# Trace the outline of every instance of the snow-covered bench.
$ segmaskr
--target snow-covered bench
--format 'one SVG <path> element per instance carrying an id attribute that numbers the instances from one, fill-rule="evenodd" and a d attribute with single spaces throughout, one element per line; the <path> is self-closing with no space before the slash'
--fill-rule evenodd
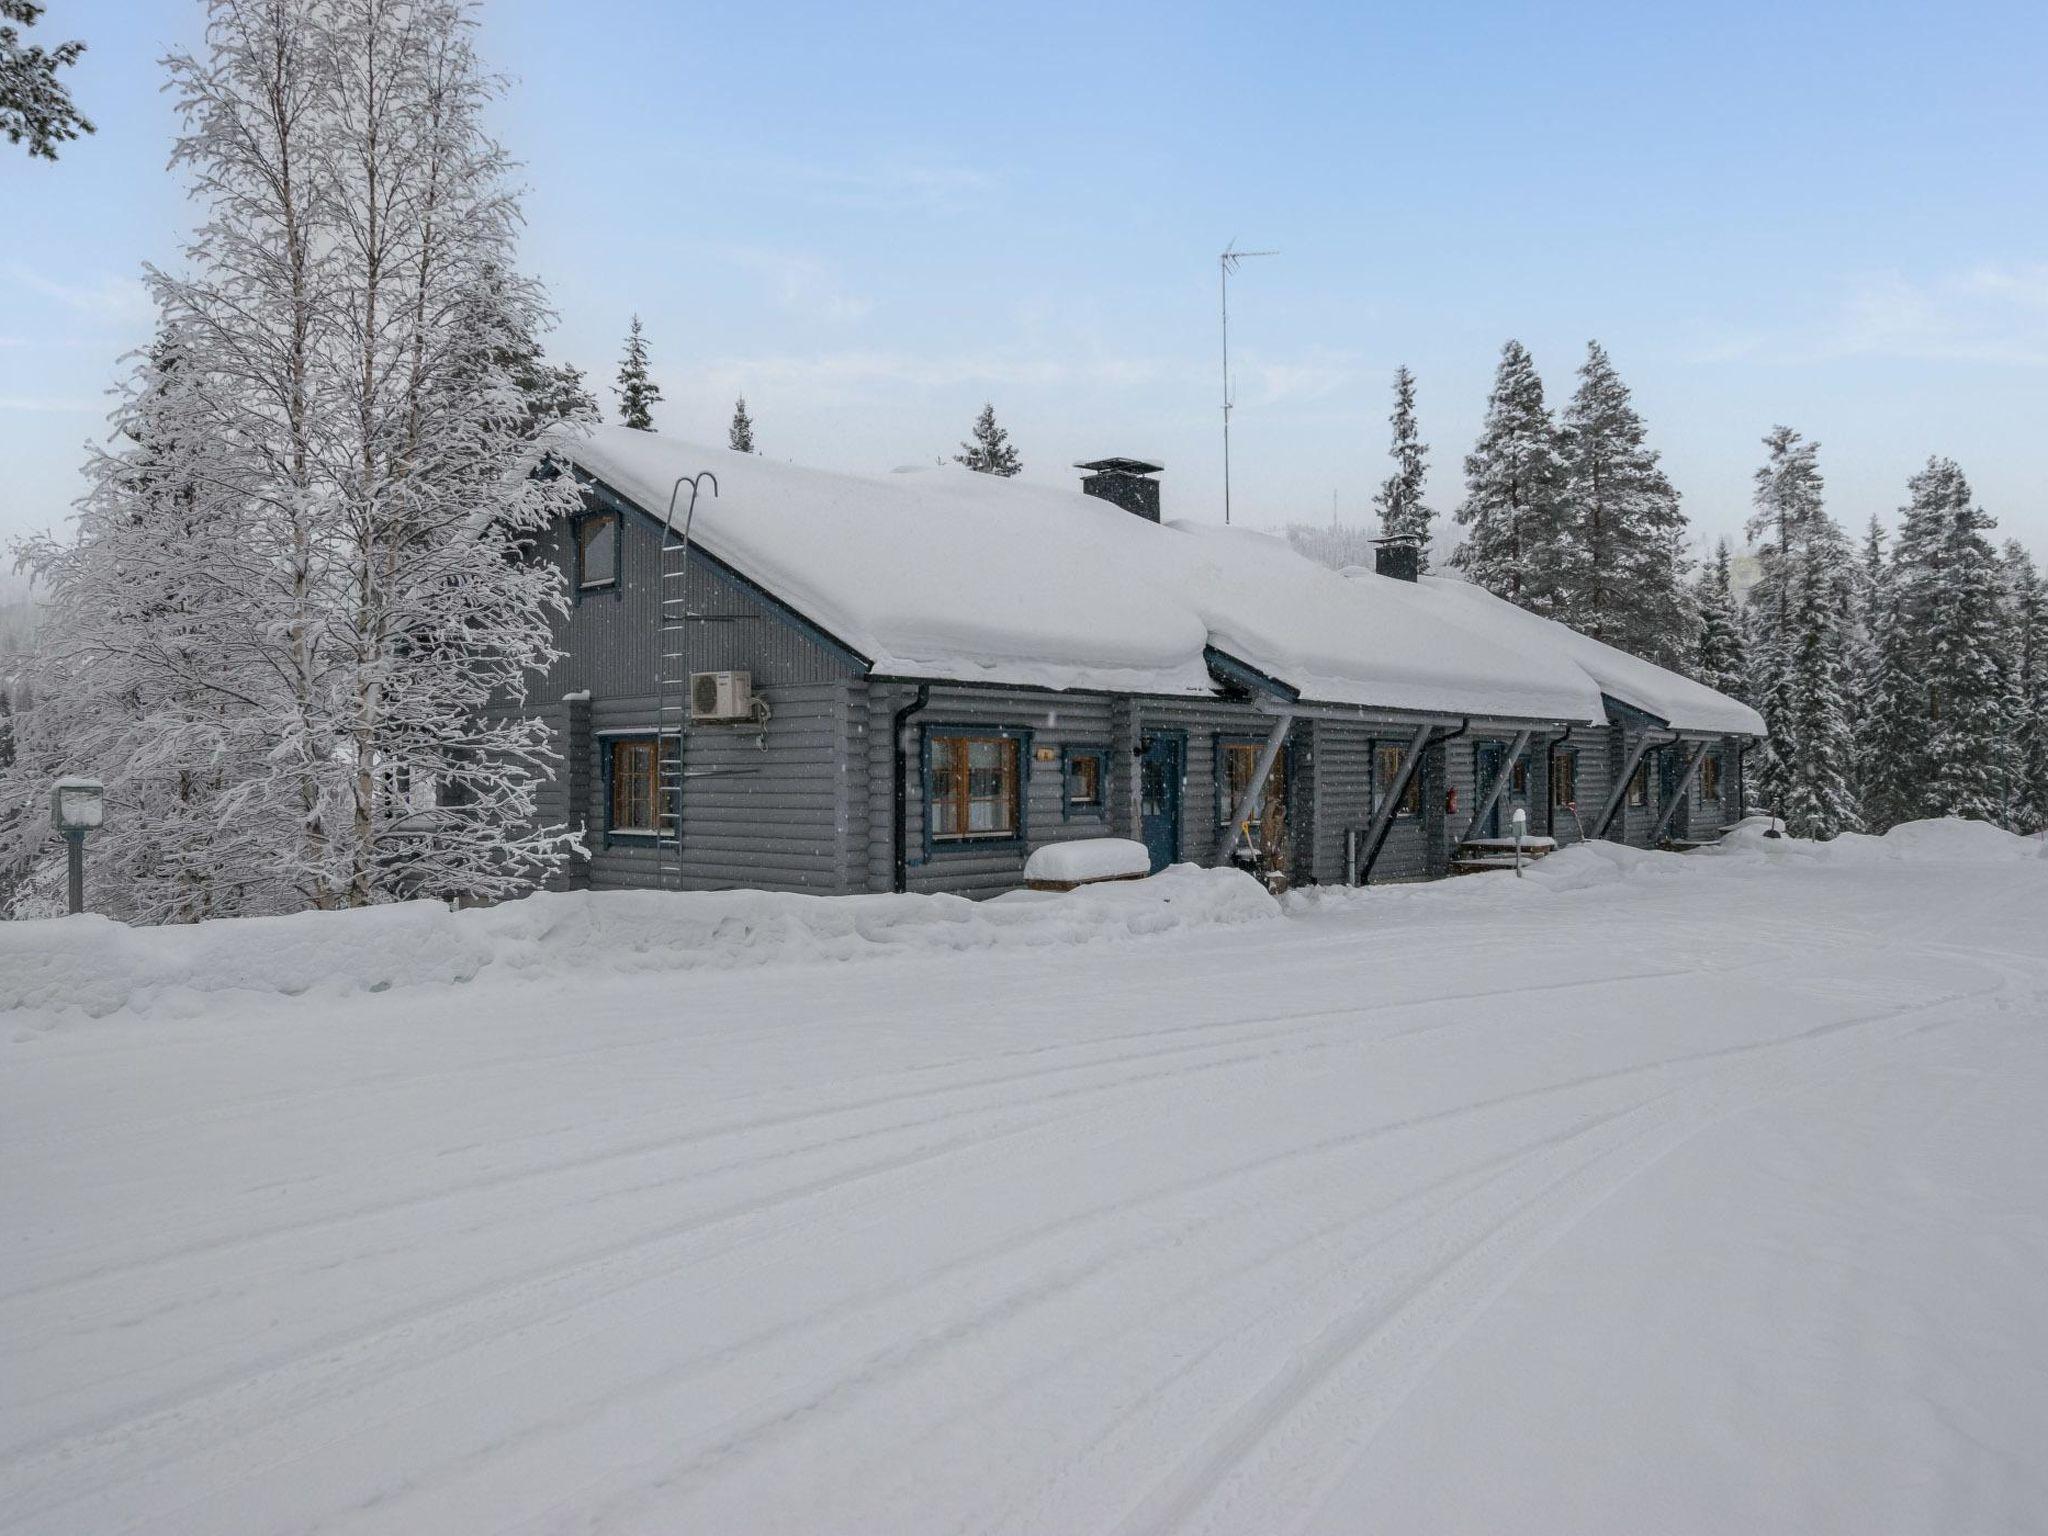
<path id="1" fill-rule="evenodd" d="M 1144 878 L 1150 874 L 1150 853 L 1143 843 L 1128 839 L 1100 838 L 1060 842 L 1042 847 L 1030 855 L 1023 872 L 1028 889 L 1046 891 L 1068 891 L 1087 884 Z"/>

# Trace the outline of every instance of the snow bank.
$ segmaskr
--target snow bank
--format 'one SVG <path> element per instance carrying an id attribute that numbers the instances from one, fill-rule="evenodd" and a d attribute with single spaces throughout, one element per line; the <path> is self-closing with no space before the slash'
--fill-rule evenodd
<path id="1" fill-rule="evenodd" d="M 1765 835 L 1772 823 L 1765 817 L 1751 817 L 1731 829 L 1713 853 L 1721 855 L 1752 853 L 1783 860 L 1801 860 L 1843 866 L 1895 863 L 1915 865 L 1991 864 L 2048 858 L 2048 843 L 2037 837 L 2022 837 L 1985 822 L 1949 817 L 1903 823 L 1880 836 L 1846 833 L 1827 843 L 1784 837 L 1773 839 Z"/>
<path id="2" fill-rule="evenodd" d="M 1150 853 L 1143 843 L 1130 839 L 1097 838 L 1075 840 L 1043 846 L 1031 854 L 1022 873 L 1027 881 L 1060 882 L 1083 882 L 1124 879 L 1146 876 L 1150 869 Z"/>
<path id="3" fill-rule="evenodd" d="M 489 909 L 454 912 L 435 902 L 136 930 L 93 915 L 0 924 L 0 1010 L 95 1017 L 152 1003 L 188 1013 L 216 994 L 335 995 L 469 981 L 485 974 L 521 978 L 848 962 L 886 955 L 1075 945 L 1128 939 L 1183 928 L 1275 919 L 1280 907 L 1256 881 L 1240 872 L 1180 865 L 1153 877 L 1057 894 L 1022 892 L 980 903 L 949 895 L 808 896 L 760 892 L 673 893 L 667 892 L 545 893 Z"/>

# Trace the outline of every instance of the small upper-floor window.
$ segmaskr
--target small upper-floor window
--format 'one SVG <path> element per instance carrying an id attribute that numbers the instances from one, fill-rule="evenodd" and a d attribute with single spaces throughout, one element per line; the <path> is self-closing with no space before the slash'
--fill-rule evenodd
<path id="1" fill-rule="evenodd" d="M 1020 742 L 1015 736 L 934 734 L 929 738 L 930 794 L 928 810 L 931 836 L 934 841 L 1002 840 L 1020 837 L 1022 825 Z"/>
<path id="2" fill-rule="evenodd" d="M 618 517 L 611 512 L 583 516 L 574 524 L 577 556 L 577 584 L 579 589 L 610 587 L 616 583 L 618 575 Z"/>
<path id="3" fill-rule="evenodd" d="M 1639 760 L 1629 783 L 1627 802 L 1631 808 L 1646 808 L 1650 802 L 1649 786 L 1651 769 L 1651 753 L 1645 753 Z"/>
<path id="4" fill-rule="evenodd" d="M 1105 764 L 1107 754 L 1102 748 L 1069 748 L 1065 754 L 1065 808 L 1069 814 L 1096 815 L 1103 813 L 1106 806 Z"/>
<path id="5" fill-rule="evenodd" d="M 1703 758 L 1700 771 L 1700 794 L 1704 800 L 1717 801 L 1722 798 L 1721 757 L 1719 751 L 1709 751 Z"/>
<path id="6" fill-rule="evenodd" d="M 1576 780 L 1577 752 L 1568 750 L 1554 750 L 1550 756 L 1550 804 L 1561 809 L 1576 806 Z"/>
<path id="7" fill-rule="evenodd" d="M 1378 745 L 1375 750 L 1374 767 L 1376 793 L 1383 797 L 1399 776 L 1406 754 L 1405 749 L 1397 745 Z M 1420 772 L 1410 777 L 1396 809 L 1398 815 L 1419 815 L 1421 808 Z"/>

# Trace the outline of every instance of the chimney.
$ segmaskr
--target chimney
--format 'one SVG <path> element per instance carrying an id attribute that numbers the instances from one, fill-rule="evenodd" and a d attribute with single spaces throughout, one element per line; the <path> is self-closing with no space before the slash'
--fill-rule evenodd
<path id="1" fill-rule="evenodd" d="M 1087 471 L 1080 487 L 1085 494 L 1103 499 L 1153 523 L 1160 522 L 1160 486 L 1151 476 L 1161 473 L 1164 466 L 1130 458 L 1108 458 L 1077 464 L 1076 468 Z"/>
<path id="2" fill-rule="evenodd" d="M 1377 574 L 1413 583 L 1419 579 L 1419 543 L 1411 537 L 1393 537 L 1375 540 L 1375 570 Z"/>

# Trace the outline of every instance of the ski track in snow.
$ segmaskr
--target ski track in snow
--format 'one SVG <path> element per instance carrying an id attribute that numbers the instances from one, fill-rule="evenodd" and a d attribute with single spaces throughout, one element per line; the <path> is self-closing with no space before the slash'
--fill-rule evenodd
<path id="1" fill-rule="evenodd" d="M 1489 877 L 1311 912 L 1286 923 L 1062 954 L 983 954 L 846 968 L 472 986 L 342 1001 L 270 1000 L 189 1023 L 118 1018 L 16 1041 L 0 1093 L 8 1261 L 0 1286 L 0 1531 L 1101 1532 L 1123 1535 L 1375 1529 L 1382 1498 L 1412 1497 L 1446 1530 L 1473 1528 L 1493 1445 L 1437 1435 L 1410 1475 L 1371 1455 L 1386 1433 L 1435 1422 L 1532 1274 L 1566 1299 L 1633 1262 L 1678 1275 L 1743 1235 L 1703 1229 L 1699 1254 L 1616 1252 L 1604 1233 L 1625 1194 L 1700 1199 L 1667 1165 L 1748 1167 L 1788 1124 L 1860 1114 L 1861 1096 L 2034 1071 L 2033 1103 L 2048 1086 L 2048 864 L 1809 870 L 1696 859 L 1668 877 L 1510 902 Z M 1953 1284 L 1979 1279 L 2004 1351 L 2032 1366 L 1999 1414 L 2048 1423 L 2048 1323 L 1995 1277 L 2048 1260 L 2048 1189 L 2036 1168 L 1997 1191 L 2010 1219 L 1940 1260 Z M 1698 1466 L 1607 1493 L 1608 1530 L 1638 1528 L 1685 1484 L 1685 1529 L 1746 1530 L 1740 1467 L 1702 1453 Z M 1954 1443 L 1816 1442 L 1816 1478 L 1881 1487 L 1893 1460 L 1973 1465 L 1960 1422 Z M 1585 1466 L 1541 1451 L 1551 1427 L 1533 1415 L 1502 1425 L 1554 1479 L 1521 1494 L 1583 1512 Z M 1757 1211 L 1777 1284 L 1868 1234 L 1817 1231 L 1803 1256 Z M 1967 1508 L 2029 1506 L 1979 1478 L 1961 1480 Z M 2041 1489 L 2048 1453 L 2009 1456 L 2011 1486 Z M 1762 1398 L 1736 1447 L 1781 1433 Z M 1627 1349 L 1628 1315 L 1597 1320 Z"/>

